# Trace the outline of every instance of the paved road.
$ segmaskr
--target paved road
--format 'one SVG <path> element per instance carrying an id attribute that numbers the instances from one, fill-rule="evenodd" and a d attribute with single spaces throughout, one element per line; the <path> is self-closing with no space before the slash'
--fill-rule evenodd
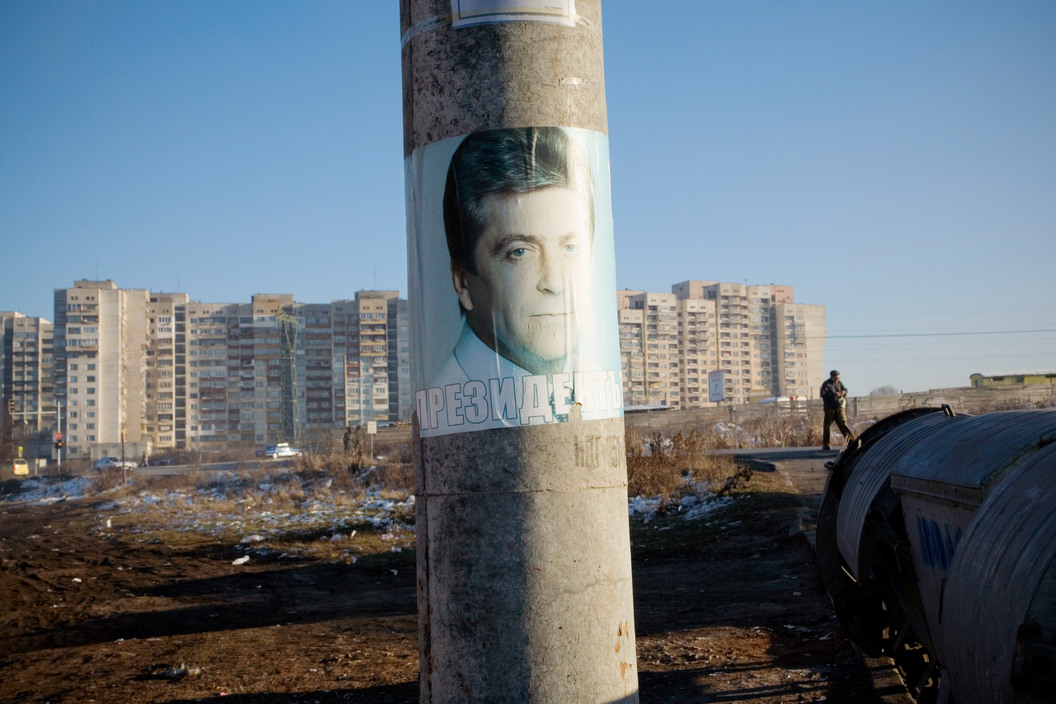
<path id="1" fill-rule="evenodd" d="M 265 458 L 256 459 L 213 463 L 205 463 L 197 465 L 167 465 L 143 467 L 133 470 L 138 474 L 146 476 L 170 476 L 198 470 L 214 472 L 241 471 L 255 469 L 262 466 L 292 466 L 292 462 L 295 458 L 270 459 Z"/>

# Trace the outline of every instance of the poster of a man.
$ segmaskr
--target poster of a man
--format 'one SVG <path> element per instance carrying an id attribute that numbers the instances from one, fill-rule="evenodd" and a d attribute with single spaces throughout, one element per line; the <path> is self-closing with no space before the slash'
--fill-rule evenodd
<path id="1" fill-rule="evenodd" d="M 456 300 L 462 322 L 456 342 L 416 397 L 422 435 L 567 420 L 574 405 L 582 413 L 609 416 L 621 414 L 618 353 L 614 362 L 599 363 L 598 345 L 589 342 L 597 328 L 616 322 L 599 318 L 595 304 L 596 285 L 595 228 L 597 219 L 592 173 L 586 152 L 565 129 L 557 127 L 525 127 L 478 132 L 463 138 L 447 164 L 442 200 L 443 229 L 448 269 L 448 294 Z M 611 331 L 597 337 L 616 342 Z M 611 256 L 601 264 L 612 267 Z M 611 251 L 611 227 L 607 234 Z"/>
<path id="2" fill-rule="evenodd" d="M 468 348 L 482 343 L 502 357 L 533 374 L 565 371 L 575 352 L 579 334 L 576 304 L 580 288 L 585 294 L 591 285 L 589 266 L 593 232 L 592 184 L 586 162 L 560 128 L 528 128 L 484 132 L 469 136 L 455 153 L 448 174 L 444 199 L 444 219 L 454 288 L 466 319 L 466 331 L 445 369 L 447 378 L 489 378 L 501 363 L 494 355 L 476 354 Z"/>

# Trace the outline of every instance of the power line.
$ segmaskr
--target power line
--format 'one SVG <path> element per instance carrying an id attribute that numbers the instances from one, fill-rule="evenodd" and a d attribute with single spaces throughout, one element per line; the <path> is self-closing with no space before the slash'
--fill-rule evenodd
<path id="1" fill-rule="evenodd" d="M 831 340 L 838 339 L 864 339 L 887 338 L 928 337 L 966 336 L 989 335 L 1031 334 L 1046 333 L 1055 333 L 1056 329 L 1036 329 L 1032 330 L 983 331 L 945 332 L 923 332 L 901 333 L 860 334 L 840 335 L 828 335 L 827 339 Z"/>

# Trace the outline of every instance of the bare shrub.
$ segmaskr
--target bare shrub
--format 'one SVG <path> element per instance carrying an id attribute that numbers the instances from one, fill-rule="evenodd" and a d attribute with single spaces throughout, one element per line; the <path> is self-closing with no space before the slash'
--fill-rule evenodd
<path id="1" fill-rule="evenodd" d="M 673 462 L 666 461 L 661 457 L 639 456 L 637 457 L 628 457 L 627 467 L 628 473 L 628 493 L 633 496 L 658 496 L 669 498 L 681 490 L 684 485 L 684 478 L 682 473 Z"/>
<path id="2" fill-rule="evenodd" d="M 308 497 L 303 485 L 299 482 L 284 481 L 275 485 L 266 495 L 268 506 L 281 510 L 293 511 L 300 507 Z"/>
<path id="3" fill-rule="evenodd" d="M 375 454 L 379 459 L 383 458 L 387 462 L 391 463 L 408 464 L 413 463 L 412 450 L 410 443 L 406 442 L 397 442 L 387 441 L 377 443 L 375 449 Z"/>
<path id="4" fill-rule="evenodd" d="M 715 454 L 716 445 L 722 445 L 722 438 L 712 433 L 702 431 L 679 432 L 668 439 L 658 432 L 646 437 L 628 433 L 627 446 L 628 489 L 630 495 L 659 496 L 668 499 L 676 499 L 683 495 L 694 491 L 693 483 L 702 483 L 709 492 L 730 491 L 738 484 L 734 479 L 744 473 L 731 456 Z"/>
<path id="5" fill-rule="evenodd" d="M 736 492 L 744 488 L 748 483 L 752 476 L 752 471 L 750 467 L 746 465 L 737 465 L 732 459 L 727 457 L 733 466 L 727 468 L 727 472 L 721 484 L 716 486 L 714 493 L 719 496 L 725 496 Z"/>
<path id="6" fill-rule="evenodd" d="M 370 439 L 363 427 L 348 428 L 343 438 L 343 458 L 347 466 L 352 469 L 357 469 L 372 464 L 369 457 Z"/>
<path id="7" fill-rule="evenodd" d="M 132 492 L 128 481 L 126 472 L 120 469 L 111 468 L 95 471 L 95 478 L 94 491 L 101 493 L 105 492 L 115 496 Z"/>
<path id="8" fill-rule="evenodd" d="M 738 418 L 737 422 L 720 421 L 701 429 L 706 437 L 708 446 L 714 449 L 739 449 L 757 447 L 788 447 L 811 446 L 821 444 L 821 418 L 804 413 L 784 414 L 770 413 Z"/>
<path id="9" fill-rule="evenodd" d="M 784 447 L 807 446 L 820 444 L 820 425 L 816 419 L 803 414 L 791 416 L 785 415 L 772 415 L 758 419 L 753 422 L 746 424 L 746 435 L 751 438 L 751 444 L 755 446 L 772 447 Z"/>
<path id="10" fill-rule="evenodd" d="M 362 488 L 384 493 L 391 498 L 410 495 L 414 489 L 414 471 L 412 465 L 401 463 L 386 463 L 366 468 L 355 475 L 355 484 Z"/>
<path id="11" fill-rule="evenodd" d="M 154 491 L 189 492 L 208 482 L 209 475 L 201 470 L 192 470 L 194 471 L 183 472 L 166 475 L 136 475 L 136 482 L 138 486 Z"/>
<path id="12" fill-rule="evenodd" d="M 319 472 L 338 464 L 335 454 L 331 452 L 320 454 L 310 452 L 298 457 L 296 464 L 298 469 L 305 472 Z"/>
<path id="13" fill-rule="evenodd" d="M 330 487 L 331 491 L 351 496 L 361 496 L 363 493 L 363 484 L 357 480 L 357 472 L 347 465 L 343 465 L 335 468 L 329 469 L 325 472 L 325 476 L 330 482 Z"/>

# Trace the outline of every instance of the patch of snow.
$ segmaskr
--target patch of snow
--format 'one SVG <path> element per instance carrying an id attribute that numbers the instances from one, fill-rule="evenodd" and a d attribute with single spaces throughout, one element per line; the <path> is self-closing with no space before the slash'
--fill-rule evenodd
<path id="1" fill-rule="evenodd" d="M 84 498 L 94 486 L 95 480 L 91 478 L 81 477 L 60 481 L 56 481 L 45 478 L 32 478 L 23 480 L 20 485 L 20 491 L 4 498 L 9 501 L 36 504 L 50 504 L 62 501 Z"/>
<path id="2" fill-rule="evenodd" d="M 629 500 L 629 516 L 633 518 L 639 518 L 644 522 L 648 522 L 655 517 L 658 510 L 665 503 L 659 496 L 651 497 L 644 497 L 640 495 L 634 497 Z"/>
<path id="3" fill-rule="evenodd" d="M 708 515 L 717 509 L 732 504 L 734 501 L 733 497 L 727 496 L 696 504 L 691 507 L 683 516 L 683 520 L 690 521 L 698 520 Z"/>

